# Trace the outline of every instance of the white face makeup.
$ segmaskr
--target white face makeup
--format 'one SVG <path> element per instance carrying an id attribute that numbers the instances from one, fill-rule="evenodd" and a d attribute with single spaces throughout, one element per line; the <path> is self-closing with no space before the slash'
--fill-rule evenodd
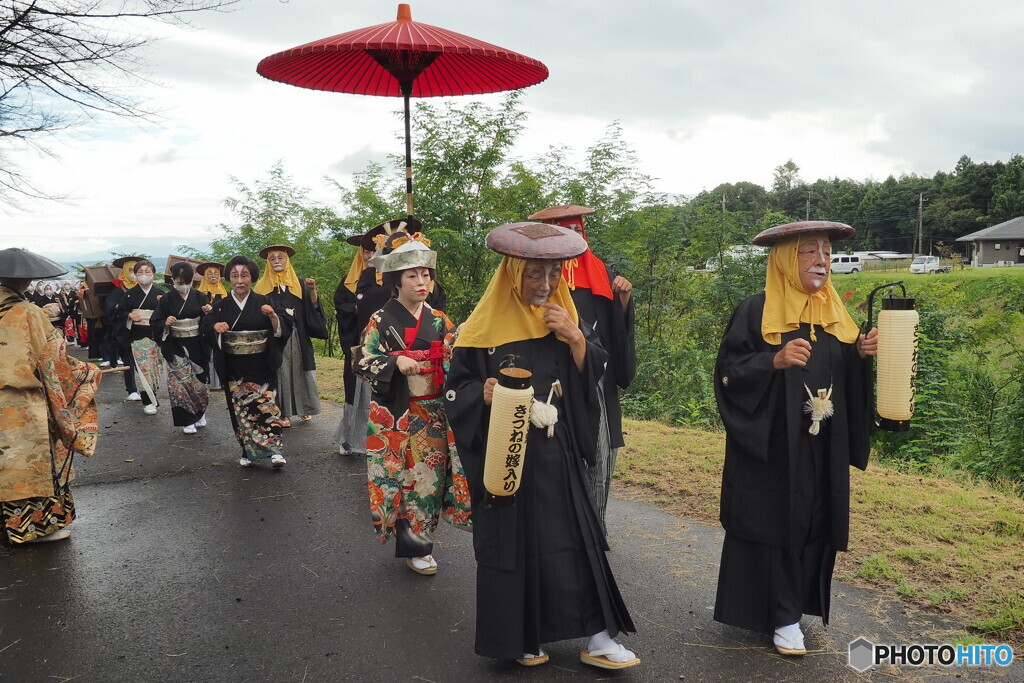
<path id="1" fill-rule="evenodd" d="M 286 253 L 278 251 L 273 251 L 268 254 L 267 261 L 273 271 L 277 272 L 281 272 L 285 270 L 288 261 L 288 257 Z"/>
<path id="2" fill-rule="evenodd" d="M 424 301 L 428 297 L 431 279 L 429 270 L 425 268 L 411 268 L 403 271 L 399 285 L 398 298 L 403 305 L 409 306 Z"/>
<path id="3" fill-rule="evenodd" d="M 828 238 L 821 239 L 810 239 L 801 242 L 798 247 L 798 268 L 801 284 L 807 293 L 812 294 L 821 290 L 828 280 L 831 260 L 831 246 Z"/>
<path id="4" fill-rule="evenodd" d="M 240 298 L 247 296 L 250 290 L 252 281 L 250 271 L 243 265 L 239 264 L 234 266 L 229 275 L 229 280 L 235 295 Z"/>
<path id="5" fill-rule="evenodd" d="M 562 261 L 548 262 L 531 261 L 527 263 L 522 275 L 521 292 L 521 299 L 530 305 L 539 306 L 547 302 L 551 294 L 557 287 L 562 274 Z"/>

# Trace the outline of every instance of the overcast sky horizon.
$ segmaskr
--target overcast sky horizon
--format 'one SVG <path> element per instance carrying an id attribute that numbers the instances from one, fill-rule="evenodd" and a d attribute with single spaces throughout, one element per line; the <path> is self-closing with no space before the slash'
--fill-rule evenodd
<path id="1" fill-rule="evenodd" d="M 582 154 L 616 120 L 659 192 L 690 196 L 724 182 L 749 181 L 770 187 L 774 168 L 792 158 L 806 181 L 832 177 L 881 180 L 891 174 L 950 172 L 962 154 L 991 163 L 1024 151 L 1024 93 L 1017 71 L 1024 58 L 1024 3 L 1002 0 L 970 5 L 952 0 L 844 3 L 664 0 L 628 4 L 606 0 L 534 0 L 528 3 L 466 3 L 456 0 L 412 1 L 413 20 L 456 31 L 537 58 L 550 68 L 550 79 L 525 91 L 522 101 L 530 116 L 514 156 L 526 159 L 563 144 Z M 146 52 L 151 83 L 133 84 L 162 114 L 157 124 L 102 118 L 49 143 L 57 159 L 26 150 L 7 155 L 47 191 L 72 197 L 65 203 L 22 201 L 23 209 L 0 209 L 0 247 L 22 246 L 66 262 L 84 254 L 125 250 L 142 238 L 200 244 L 211 240 L 215 224 L 233 221 L 221 202 L 233 194 L 232 175 L 247 184 L 262 178 L 276 161 L 317 199 L 336 205 L 323 176 L 348 184 L 351 173 L 400 150 L 400 100 L 312 91 L 268 81 L 255 73 L 256 63 L 267 55 L 337 33 L 394 20 L 398 2 L 325 3 L 313 0 L 242 0 L 233 12 L 198 14 L 191 30 L 147 25 L 165 37 Z M 502 94 L 479 98 L 495 104 Z"/>

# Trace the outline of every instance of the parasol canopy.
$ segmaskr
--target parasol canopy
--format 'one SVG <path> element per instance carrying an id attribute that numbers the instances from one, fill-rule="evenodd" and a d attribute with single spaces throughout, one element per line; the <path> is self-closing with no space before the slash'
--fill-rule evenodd
<path id="1" fill-rule="evenodd" d="M 264 58 L 257 66 L 257 72 L 268 79 L 310 89 L 356 94 L 403 97 L 405 117 L 407 212 L 413 216 L 409 98 L 483 94 L 524 88 L 545 80 L 550 72 L 544 64 L 527 56 L 445 29 L 413 21 L 409 4 L 400 4 L 396 21 L 351 31 L 308 43 Z"/>

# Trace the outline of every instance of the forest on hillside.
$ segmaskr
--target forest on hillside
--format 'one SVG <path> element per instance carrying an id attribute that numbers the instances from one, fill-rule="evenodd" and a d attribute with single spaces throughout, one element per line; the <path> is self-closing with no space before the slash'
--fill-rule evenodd
<path id="1" fill-rule="evenodd" d="M 764 261 L 725 262 L 714 274 L 695 270 L 728 246 L 744 243 L 765 227 L 802 219 L 840 220 L 857 228 L 857 237 L 833 249 L 912 251 L 920 217 L 924 250 L 948 248 L 956 237 L 1024 214 L 1024 157 L 1016 154 L 1006 161 L 976 163 L 966 156 L 931 177 L 909 175 L 877 181 L 833 178 L 805 181 L 792 160 L 779 165 L 770 188 L 739 180 L 690 197 L 657 194 L 615 122 L 585 151 L 556 147 L 533 159 L 513 158 L 513 145 L 523 134 L 527 115 L 515 92 L 495 106 L 416 103 L 414 126 L 415 213 L 439 254 L 438 277 L 448 292 L 448 314 L 455 322 L 466 320 L 500 258 L 485 248 L 484 237 L 492 227 L 520 220 L 548 205 L 573 203 L 596 209 L 586 220 L 592 251 L 635 284 L 639 375 L 624 396 L 624 407 L 633 416 L 713 429 L 720 428 L 711 383 L 715 352 L 731 311 L 741 299 L 763 288 Z M 876 436 L 877 453 L 914 467 L 954 466 L 993 479 L 1024 482 L 1024 278 L 1008 273 L 977 279 L 956 274 L 907 283 L 923 314 L 918 413 L 910 433 Z M 300 275 L 316 277 L 327 300 L 348 269 L 355 251 L 343 238 L 404 214 L 404 162 L 396 156 L 390 165 L 370 164 L 347 185 L 324 179 L 338 199 L 330 204 L 310 201 L 307 189 L 296 185 L 281 162 L 256 181 L 234 179 L 236 194 L 224 201 L 237 220 L 214 227 L 210 250 L 193 255 L 224 261 L 236 252 L 254 256 L 264 245 L 287 242 L 298 249 L 294 261 Z M 855 321 L 865 320 L 869 275 L 861 272 L 859 281 L 842 280 Z M 336 353 L 333 339 L 321 351 Z"/>

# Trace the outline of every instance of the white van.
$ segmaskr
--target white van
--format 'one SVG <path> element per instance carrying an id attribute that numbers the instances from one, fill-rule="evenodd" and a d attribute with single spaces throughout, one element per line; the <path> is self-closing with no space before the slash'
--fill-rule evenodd
<path id="1" fill-rule="evenodd" d="M 853 255 L 839 254 L 832 257 L 830 270 L 834 273 L 855 273 L 863 270 L 863 266 L 860 255 Z"/>

